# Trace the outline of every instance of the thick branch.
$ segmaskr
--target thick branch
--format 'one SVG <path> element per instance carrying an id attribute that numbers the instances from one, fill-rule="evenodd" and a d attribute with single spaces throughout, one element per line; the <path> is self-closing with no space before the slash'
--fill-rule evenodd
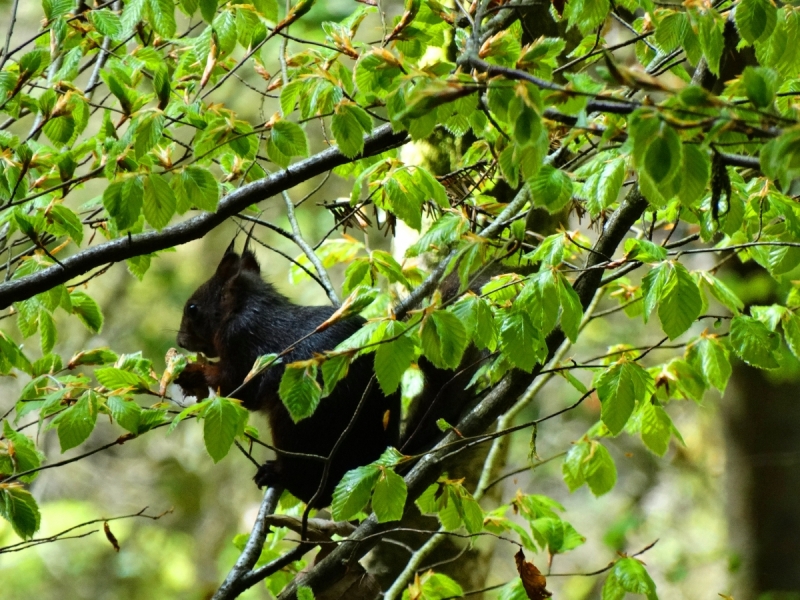
<path id="1" fill-rule="evenodd" d="M 334 168 L 352 161 L 339 151 L 335 146 L 269 176 L 241 187 L 227 195 L 219 204 L 216 212 L 202 214 L 159 231 L 152 231 L 111 241 L 79 252 L 56 265 L 26 277 L 0 284 L 0 308 L 4 308 L 15 302 L 24 300 L 104 265 L 159 251 L 200 238 L 229 218 L 251 205 L 262 201 Z M 389 125 L 382 125 L 367 137 L 362 157 L 372 156 L 403 144 L 407 138 L 406 132 L 394 133 Z"/>
<path id="2" fill-rule="evenodd" d="M 279 488 L 268 488 L 263 499 L 254 525 L 245 547 L 234 566 L 229 573 L 226 579 L 215 594 L 212 600 L 220 600 L 226 598 L 234 598 L 247 587 L 242 587 L 241 580 L 244 576 L 249 574 L 260 556 L 269 528 L 267 521 L 268 516 L 272 514 L 277 506 L 280 497 L 283 490 Z"/>

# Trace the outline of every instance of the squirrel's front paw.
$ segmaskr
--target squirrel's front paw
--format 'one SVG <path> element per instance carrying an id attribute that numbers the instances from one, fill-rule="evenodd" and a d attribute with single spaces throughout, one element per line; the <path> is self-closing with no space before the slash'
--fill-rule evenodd
<path id="1" fill-rule="evenodd" d="M 265 487 L 275 487 L 281 485 L 281 470 L 278 461 L 272 460 L 274 461 L 267 461 L 259 467 L 254 479 L 254 480 L 259 488 Z"/>
<path id="2" fill-rule="evenodd" d="M 174 383 L 180 386 L 186 396 L 195 396 L 198 401 L 209 397 L 209 385 L 206 376 L 206 365 L 201 363 L 189 363 L 175 380 Z"/>

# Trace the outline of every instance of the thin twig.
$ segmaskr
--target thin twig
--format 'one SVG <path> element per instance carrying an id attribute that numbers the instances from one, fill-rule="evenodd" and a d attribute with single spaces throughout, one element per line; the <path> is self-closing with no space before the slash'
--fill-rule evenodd
<path id="1" fill-rule="evenodd" d="M 288 219 L 292 229 L 292 239 L 301 249 L 314 267 L 321 283 L 333 305 L 339 307 L 340 301 L 324 267 L 314 251 L 303 237 L 298 224 L 295 213 L 295 206 L 287 191 L 283 190 L 281 194 L 284 200 L 286 206 Z"/>
<path id="2" fill-rule="evenodd" d="M 1 72 L 6 63 L 9 56 L 9 48 L 17 18 L 18 10 L 19 0 L 15 0 L 11 9 L 10 21 L 2 56 L 0 59 L 0 70 Z"/>

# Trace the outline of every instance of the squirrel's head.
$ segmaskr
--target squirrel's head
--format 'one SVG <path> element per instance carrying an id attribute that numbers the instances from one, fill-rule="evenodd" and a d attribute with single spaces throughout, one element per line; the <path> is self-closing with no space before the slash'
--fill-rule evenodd
<path id="1" fill-rule="evenodd" d="M 210 358 L 217 357 L 219 353 L 215 344 L 217 333 L 227 320 L 238 312 L 250 297 L 254 296 L 255 288 L 265 285 L 261 279 L 260 267 L 253 253 L 246 249 L 240 256 L 230 248 L 224 255 L 213 276 L 199 287 L 185 304 L 177 341 L 180 346 L 190 351 L 201 352 Z"/>

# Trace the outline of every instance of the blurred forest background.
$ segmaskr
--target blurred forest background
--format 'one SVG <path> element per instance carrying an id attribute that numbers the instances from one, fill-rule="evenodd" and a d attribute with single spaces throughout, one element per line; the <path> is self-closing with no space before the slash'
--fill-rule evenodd
<path id="1" fill-rule="evenodd" d="M 566 507 L 569 520 L 590 542 L 556 560 L 551 569 L 559 573 L 585 573 L 604 567 L 620 550 L 635 551 L 659 540 L 643 557 L 663 599 L 702 599 L 730 593 L 743 600 L 765 585 L 784 590 L 800 590 L 800 404 L 797 397 L 797 364 L 784 352 L 784 369 L 771 373 L 738 367 L 724 400 L 709 393 L 703 403 L 674 403 L 670 413 L 686 444 L 673 444 L 665 458 L 660 460 L 627 435 L 605 440 L 619 468 L 619 482 L 612 492 L 596 500 L 585 486 L 571 495 L 562 479 L 560 459 L 503 480 L 501 496 L 509 499 L 517 489 L 550 495 Z M 157 520 L 129 519 L 110 523 L 122 549 L 116 553 L 97 524 L 91 536 L 48 544 L 0 557 L 0 598 L 6 600 L 184 598 L 205 598 L 215 589 L 239 553 L 232 541 L 235 535 L 249 530 L 262 495 L 252 482 L 253 466 L 238 452 L 215 466 L 203 448 L 201 427 L 188 422 L 169 435 L 154 433 L 63 468 L 44 471 L 30 488 L 43 509 L 41 538 L 85 521 L 135 513 L 146 507 L 149 515 L 170 511 Z M 183 304 L 192 291 L 210 275 L 237 229 L 231 222 L 200 240 L 160 254 L 140 283 L 119 263 L 89 284 L 92 296 L 100 302 L 106 319 L 102 333 L 93 337 L 74 319 L 57 325 L 68 328 L 54 351 L 68 357 L 77 349 L 107 346 L 119 353 L 141 350 L 159 366 L 174 342 Z M 606 353 L 609 343 L 655 343 L 662 336 L 656 325 L 645 326 L 621 316 L 592 323 L 573 352 L 585 359 Z M 599 404 L 595 399 L 544 426 L 535 451 L 544 459 L 562 451 L 599 418 Z M 257 251 L 266 277 L 296 303 L 326 304 L 325 293 L 307 278 L 291 279 L 289 261 L 260 246 Z M 233 78 L 225 86 L 231 107 L 250 122 L 263 122 L 276 110 Z M 322 21 L 340 19 L 350 12 L 353 0 L 319 0 L 310 14 L 295 27 L 297 35 L 314 39 Z M 567 576 L 547 578 L 555 598 L 599 598 L 601 578 Z M 774 292 L 766 274 L 761 279 L 730 269 L 723 277 L 747 302 L 764 303 Z M 569 386 L 557 377 L 540 393 L 540 401 L 519 419 L 526 421 L 561 407 Z M 330 212 L 320 207 L 298 213 L 307 240 L 319 240 L 335 223 Z M 488 586 L 515 578 L 512 547 L 495 543 Z M 28 39 L 39 30 L 40 3 L 21 2 L 12 45 Z M 333 175 L 307 202 L 316 205 L 350 195 L 349 184 Z M 13 407 L 23 382 L 7 378 L 0 382 L 0 415 Z M 508 464 L 525 464 L 530 447 L 529 432 L 512 436 Z M 395 241 L 381 232 L 347 232 L 372 248 L 394 249 Z M 280 198 L 263 203 L 263 218 L 288 228 Z M 118 434 L 99 424 L 92 437 L 76 454 L 112 440 Z M 258 239 L 295 257 L 298 250 L 281 237 L 259 231 Z M 59 453 L 56 431 L 41 433 L 48 456 Z M 0 547 L 18 541 L 7 522 L 0 520 Z M 294 201 L 313 191 L 323 180 L 319 178 L 291 191 Z M 318 129 L 308 128 L 312 151 L 326 146 Z M 242 595 L 244 599 L 272 597 L 262 584 Z M 389 16 L 403 12 L 400 0 L 382 1 Z M 94 183 L 77 193 L 87 200 L 103 193 Z M 278 38 L 265 45 L 263 57 L 277 56 Z M 240 77 L 263 88 L 263 80 L 244 69 Z M 408 231 L 398 228 L 396 245 L 408 245 Z M 769 595 L 770 598 L 800 598 L 800 592 Z M 12 1 L 0 0 L 0 14 L 8 14 Z M 379 34 L 379 20 L 365 23 Z M 500 589 L 482 597 L 499 597 Z M 4 36 L 8 24 L 0 18 Z"/>

